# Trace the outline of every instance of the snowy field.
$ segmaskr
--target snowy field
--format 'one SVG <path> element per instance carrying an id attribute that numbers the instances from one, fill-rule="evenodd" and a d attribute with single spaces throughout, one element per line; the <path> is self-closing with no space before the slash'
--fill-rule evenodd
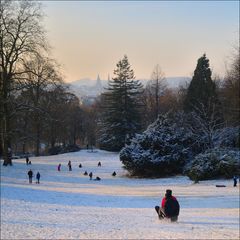
<path id="1" fill-rule="evenodd" d="M 25 165 L 25 159 L 14 160 L 14 167 L 1 167 L 1 239 L 239 239 L 239 187 L 235 188 L 232 185 L 232 180 L 205 181 L 195 184 L 186 177 L 177 177 L 161 179 L 132 179 L 125 177 L 126 173 L 122 168 L 117 154 L 101 151 L 92 153 L 84 150 L 79 152 L 45 157 L 30 158 L 32 165 Z M 158 205 L 167 188 L 173 189 L 173 193 L 178 199 L 181 207 L 179 220 L 176 224 L 166 220 L 160 221 L 157 216 L 154 207 Z M 34 182 L 31 186 L 28 182 L 27 171 L 31 168 L 35 174 L 40 170 L 41 178 L 39 185 Z M 93 172 L 93 178 L 100 176 L 101 181 L 91 181 L 88 176 L 83 175 L 85 170 Z M 72 163 L 73 171 L 69 173 L 67 164 L 70 159 Z M 215 184 L 226 184 L 225 188 L 217 188 Z M 62 164 L 61 172 L 56 171 L 58 163 Z M 117 171 L 117 177 L 112 177 L 112 171 Z M 103 167 L 96 167 L 100 160 Z M 79 163 L 83 164 L 83 168 L 78 168 Z"/>

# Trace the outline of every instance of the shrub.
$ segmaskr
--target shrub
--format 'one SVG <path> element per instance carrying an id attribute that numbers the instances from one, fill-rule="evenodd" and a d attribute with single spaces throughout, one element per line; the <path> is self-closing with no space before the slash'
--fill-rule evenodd
<path id="1" fill-rule="evenodd" d="M 184 172 L 189 176 L 190 179 L 195 181 L 212 179 L 221 178 L 231 178 L 235 175 L 240 175 L 240 159 L 239 161 L 240 154 L 239 149 L 235 150 L 226 149 L 216 149 L 208 150 L 204 153 L 198 154 L 193 160 L 193 161 L 188 164 Z"/>
<path id="2" fill-rule="evenodd" d="M 152 124 L 148 128 L 143 134 L 140 134 L 131 140 L 130 144 L 124 147 L 120 152 L 120 159 L 124 165 L 125 168 L 133 175 L 145 177 L 160 177 L 178 174 L 181 173 L 186 162 L 195 155 L 193 149 L 195 146 L 191 132 L 183 126 L 181 119 L 182 115 L 178 115 L 170 116 L 170 114 L 165 114 L 167 115 L 161 116 Z"/>

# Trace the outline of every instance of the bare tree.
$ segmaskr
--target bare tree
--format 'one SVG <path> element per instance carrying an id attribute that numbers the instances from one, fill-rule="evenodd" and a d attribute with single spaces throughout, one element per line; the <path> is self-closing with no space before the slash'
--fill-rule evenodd
<path id="1" fill-rule="evenodd" d="M 45 107 L 45 111 L 47 111 L 47 116 L 44 120 L 44 130 L 45 130 L 42 137 L 46 140 L 45 141 L 50 148 L 54 148 L 56 143 L 64 142 L 63 140 L 66 133 L 65 118 L 66 120 L 66 112 L 68 109 L 66 105 L 69 101 L 68 99 L 69 99 L 68 95 L 67 88 L 64 84 L 58 84 L 53 88 L 49 90 L 45 91 L 44 95 L 43 104 Z"/>
<path id="2" fill-rule="evenodd" d="M 229 67 L 228 67 L 224 81 L 223 92 L 223 105 L 224 109 L 225 117 L 230 125 L 239 125 L 240 109 L 240 62 L 239 47 L 236 47 L 236 51 L 233 54 L 232 60 Z"/>
<path id="3" fill-rule="evenodd" d="M 1 116 L 0 120 L 1 132 L 1 141 L 4 161 L 3 165 L 12 165 L 11 158 L 7 151 L 11 148 L 11 130 L 10 121 L 13 116 L 10 111 L 11 97 L 15 91 L 23 87 L 24 78 L 22 82 L 22 74 L 26 72 L 23 68 L 24 62 L 29 59 L 38 52 L 43 51 L 46 45 L 43 28 L 40 23 L 42 18 L 41 8 L 40 4 L 34 1 L 10 1 L 8 0 L 4 1 L 0 0 L 0 71 L 1 75 L 0 82 L 0 95 L 1 107 L 0 112 Z"/>
<path id="4" fill-rule="evenodd" d="M 214 143 L 215 139 L 222 137 L 219 135 L 223 134 L 223 131 L 218 131 L 223 128 L 225 124 L 223 119 L 221 115 L 219 115 L 219 106 L 215 104 L 214 104 L 209 101 L 208 105 L 207 106 L 204 104 L 199 102 L 198 106 L 194 106 L 194 110 L 191 114 L 191 123 L 189 124 L 189 128 L 190 128 L 194 136 L 195 136 L 196 142 L 199 142 L 199 144 L 203 144 L 205 145 L 205 149 L 213 149 L 214 147 Z"/>
<path id="5" fill-rule="evenodd" d="M 152 122 L 157 119 L 158 115 L 160 112 L 160 98 L 163 96 L 167 86 L 164 74 L 161 69 L 159 65 L 157 64 L 154 68 L 153 73 L 152 71 L 151 79 L 147 84 L 146 89 L 145 87 L 144 101 L 146 108 L 147 106 L 148 112 L 148 118 L 150 115 L 151 122 Z"/>
<path id="6" fill-rule="evenodd" d="M 34 126 L 33 129 L 35 133 L 34 135 L 35 143 L 35 152 L 36 156 L 39 156 L 40 141 L 41 127 L 41 118 L 47 114 L 46 107 L 44 104 L 44 93 L 52 88 L 56 85 L 61 83 L 61 79 L 59 75 L 56 70 L 54 62 L 46 57 L 41 57 L 40 55 L 36 55 L 32 60 L 28 61 L 24 64 L 24 68 L 27 81 L 26 83 L 26 87 L 28 90 L 29 100 L 29 109 L 31 107 Z"/>

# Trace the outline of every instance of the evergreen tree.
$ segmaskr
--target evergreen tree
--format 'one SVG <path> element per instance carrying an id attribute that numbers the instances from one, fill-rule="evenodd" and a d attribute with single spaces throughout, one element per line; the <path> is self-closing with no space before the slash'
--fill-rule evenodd
<path id="1" fill-rule="evenodd" d="M 130 143 L 123 148 L 120 152 L 119 155 L 125 169 L 127 169 L 131 175 L 146 177 L 159 177 L 175 175 L 183 172 L 184 165 L 190 161 L 201 149 L 196 142 L 190 129 L 185 125 L 186 117 L 182 112 L 172 113 L 174 112 L 169 112 L 163 115 L 159 114 L 158 119 L 147 128 L 147 130 L 133 138 Z"/>
<path id="2" fill-rule="evenodd" d="M 139 99 L 140 95 L 142 92 L 142 84 L 137 80 L 135 80 L 134 72 L 131 68 L 126 54 L 123 59 L 118 62 L 114 71 L 115 77 L 109 81 L 107 91 L 102 94 L 102 112 L 99 123 L 100 127 L 100 135 L 99 142 L 100 148 L 107 150 L 115 151 L 119 151 L 132 136 L 141 129 L 140 118 L 140 107 L 141 107 Z"/>
<path id="3" fill-rule="evenodd" d="M 198 59 L 197 67 L 196 68 L 191 82 L 188 88 L 184 103 L 184 110 L 187 112 L 194 112 L 199 113 L 203 111 L 208 112 L 208 116 L 213 115 L 213 110 L 215 116 L 220 119 L 222 115 L 220 108 L 220 103 L 218 99 L 215 82 L 211 78 L 212 73 L 209 65 L 209 61 L 205 54 Z"/>

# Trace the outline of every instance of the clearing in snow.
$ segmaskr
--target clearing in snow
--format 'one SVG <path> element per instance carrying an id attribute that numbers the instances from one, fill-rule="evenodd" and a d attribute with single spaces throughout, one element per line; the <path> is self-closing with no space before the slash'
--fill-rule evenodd
<path id="1" fill-rule="evenodd" d="M 140 239 L 239 239 L 239 186 L 234 188 L 232 180 L 224 180 L 202 181 L 198 184 L 194 184 L 188 178 L 183 176 L 159 179 L 139 179 L 126 177 L 127 172 L 123 170 L 118 154 L 99 150 L 94 152 L 83 151 L 46 157 L 31 157 L 32 165 L 26 165 L 25 159 L 15 159 L 12 167 L 1 167 L 1 239 Z M 172 189 L 173 195 L 177 197 L 181 207 L 178 222 L 174 223 L 167 220 L 160 221 L 157 216 L 154 207 L 159 204 L 167 189 Z M 29 169 L 33 170 L 33 183 L 29 185 L 27 173 Z M 100 177 L 100 181 L 90 180 L 89 176 L 83 175 L 85 171 L 93 173 L 92 179 Z M 41 175 L 40 184 L 36 184 L 36 175 L 39 170 Z M 69 171 L 67 164 L 71 161 L 73 171 Z M 61 162 L 61 172 L 57 169 Z M 117 176 L 111 176 L 115 170 Z M 226 185 L 222 188 L 215 185 Z M 101 161 L 101 168 L 97 165 Z M 78 168 L 81 162 L 82 167 Z"/>

